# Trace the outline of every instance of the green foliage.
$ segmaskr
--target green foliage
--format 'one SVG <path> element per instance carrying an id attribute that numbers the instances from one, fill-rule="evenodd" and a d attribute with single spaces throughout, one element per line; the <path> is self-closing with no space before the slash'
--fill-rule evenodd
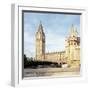
<path id="1" fill-rule="evenodd" d="M 40 68 L 53 67 L 58 67 L 58 63 L 54 62 L 44 61 L 39 60 L 37 61 L 38 60 L 33 60 L 33 58 L 27 58 L 25 54 L 24 57 L 24 68 Z"/>

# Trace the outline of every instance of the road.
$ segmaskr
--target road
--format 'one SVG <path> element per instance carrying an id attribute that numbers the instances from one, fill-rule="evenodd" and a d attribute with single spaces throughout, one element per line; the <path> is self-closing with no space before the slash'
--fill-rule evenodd
<path id="1" fill-rule="evenodd" d="M 61 76 L 59 77 L 66 76 L 79 76 L 80 74 L 80 68 L 40 68 L 38 69 L 24 69 L 24 77 L 34 77 L 47 76 Z"/>

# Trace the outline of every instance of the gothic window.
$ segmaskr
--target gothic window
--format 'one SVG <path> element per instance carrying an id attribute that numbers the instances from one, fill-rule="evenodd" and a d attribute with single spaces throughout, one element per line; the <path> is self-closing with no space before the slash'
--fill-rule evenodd
<path id="1" fill-rule="evenodd" d="M 74 43 L 70 42 L 71 45 L 74 45 L 72 44 Z"/>
<path id="2" fill-rule="evenodd" d="M 76 45 L 75 41 L 74 44 L 75 45 Z"/>

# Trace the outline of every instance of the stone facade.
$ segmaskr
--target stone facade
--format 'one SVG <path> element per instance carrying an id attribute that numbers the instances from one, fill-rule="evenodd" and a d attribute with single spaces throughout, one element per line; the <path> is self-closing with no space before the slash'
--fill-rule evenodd
<path id="1" fill-rule="evenodd" d="M 71 66 L 77 66 L 78 65 L 79 67 L 80 63 L 80 37 L 78 37 L 78 35 L 77 31 L 74 26 L 75 25 L 72 25 L 70 31 L 71 29 L 70 34 L 66 39 L 65 42 L 66 42 L 65 47 L 65 51 L 56 52 L 46 53 L 45 50 L 45 35 L 42 24 L 40 22 L 40 24 L 37 31 L 35 36 L 36 40 L 35 43 L 36 41 L 36 54 L 35 58 L 36 60 L 45 61 L 43 60 L 48 61 L 57 62 L 58 64 L 62 63 L 66 63 Z"/>
<path id="2" fill-rule="evenodd" d="M 69 65 L 73 65 L 73 63 L 76 67 L 76 65 L 80 65 L 80 37 L 78 37 L 78 35 L 77 31 L 73 25 L 72 25 L 70 34 L 68 38 L 66 38 L 66 42 L 65 49 L 66 47 L 65 53 L 66 51 L 65 55 L 65 59 L 66 57 L 67 62 Z"/>

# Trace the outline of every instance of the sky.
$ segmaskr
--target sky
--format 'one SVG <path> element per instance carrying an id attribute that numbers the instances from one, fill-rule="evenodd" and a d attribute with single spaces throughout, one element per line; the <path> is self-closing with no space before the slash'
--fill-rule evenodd
<path id="1" fill-rule="evenodd" d="M 45 13 L 40 12 L 36 13 L 38 12 L 24 12 L 24 19 L 23 17 L 24 21 L 23 23 L 24 25 L 24 55 L 25 53 L 27 57 L 34 57 L 35 55 L 35 34 L 39 26 L 39 25 L 41 21 L 44 30 L 46 43 L 45 46 L 47 47 L 45 48 L 46 52 L 52 52 L 61 51 L 65 50 L 65 40 L 67 36 L 68 36 L 70 32 L 70 28 L 72 24 L 77 28 L 77 31 L 79 35 L 80 33 L 80 15 L 71 14 L 67 14 L 53 13 L 49 13 L 43 12 Z"/>

